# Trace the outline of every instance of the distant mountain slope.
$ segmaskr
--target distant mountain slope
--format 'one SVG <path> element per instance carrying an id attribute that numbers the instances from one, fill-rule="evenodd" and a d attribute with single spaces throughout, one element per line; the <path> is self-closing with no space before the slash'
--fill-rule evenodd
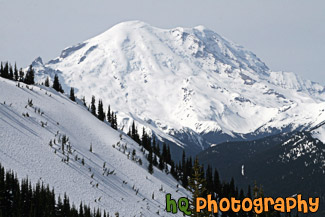
<path id="1" fill-rule="evenodd" d="M 197 153 L 212 144 L 232 140 L 254 139 L 281 132 L 310 127 L 325 119 L 324 107 L 325 103 L 324 87 L 318 84 L 301 78 L 294 73 L 286 72 L 273 72 L 253 53 L 202 26 L 191 28 L 160 29 L 139 21 L 131 21 L 118 24 L 102 34 L 74 46 L 69 47 L 63 50 L 60 56 L 44 64 L 40 58 L 36 59 L 33 64 L 38 74 L 39 81 L 44 81 L 46 76 L 53 77 L 56 72 L 64 82 L 63 88 L 67 91 L 70 86 L 75 87 L 78 96 L 85 96 L 89 102 L 92 94 L 103 99 L 105 105 L 110 104 L 112 108 L 118 112 L 119 124 L 127 129 L 134 119 L 141 126 L 151 129 L 160 138 L 171 142 L 193 154 Z"/>
<path id="2" fill-rule="evenodd" d="M 152 176 L 147 171 L 148 163 L 140 149 L 139 145 L 123 133 L 114 130 L 108 125 L 95 118 L 79 101 L 79 105 L 71 101 L 65 96 L 42 86 L 27 86 L 21 83 L 19 88 L 15 82 L 0 78 L 0 162 L 7 169 L 12 169 L 18 174 L 19 178 L 28 178 L 33 182 L 41 181 L 55 188 L 56 193 L 62 195 L 66 191 L 71 201 L 78 205 L 82 199 L 84 204 L 88 204 L 95 208 L 99 207 L 108 211 L 112 216 L 116 211 L 122 216 L 167 216 L 165 210 L 165 193 L 171 193 L 175 198 L 188 195 L 187 191 L 181 187 L 176 187 L 177 183 L 172 177 L 156 169 Z M 126 155 L 136 149 L 135 161 Z M 142 165 L 138 162 L 139 158 L 143 161 Z M 155 200 L 151 199 L 153 192 Z M 89 152 L 91 145 L 93 152 Z"/>
<path id="3" fill-rule="evenodd" d="M 253 141 L 235 142 L 223 143 L 210 148 L 199 154 L 199 158 L 205 165 L 209 164 L 218 169 L 223 176 L 221 178 L 228 180 L 233 176 L 240 187 L 251 185 L 256 181 L 258 185 L 262 185 L 266 195 L 271 195 L 275 197 L 281 196 L 286 197 L 300 193 L 307 197 L 321 197 L 320 215 L 325 213 L 324 204 L 325 206 L 325 193 L 324 189 L 325 177 L 325 144 L 313 137 L 311 132 L 300 132 L 276 135 Z"/>

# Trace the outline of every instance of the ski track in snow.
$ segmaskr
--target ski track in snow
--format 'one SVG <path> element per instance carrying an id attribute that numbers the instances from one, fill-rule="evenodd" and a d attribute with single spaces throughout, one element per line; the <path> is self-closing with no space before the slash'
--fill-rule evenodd
<path id="1" fill-rule="evenodd" d="M 71 101 L 65 96 L 42 86 L 31 86 L 27 90 L 26 85 L 20 83 L 21 87 L 16 87 L 17 83 L 0 78 L 0 163 L 7 169 L 12 169 L 17 173 L 19 178 L 28 178 L 35 184 L 38 180 L 55 188 L 56 195 L 67 193 L 71 201 L 78 205 L 82 201 L 86 204 L 106 210 L 112 215 L 117 211 L 122 216 L 157 216 L 156 212 L 159 211 L 160 216 L 169 216 L 165 211 L 165 193 L 171 193 L 174 198 L 188 196 L 188 192 L 180 186 L 176 193 L 177 182 L 170 176 L 157 170 L 151 176 L 147 171 L 148 162 L 140 150 L 140 146 L 123 133 L 120 141 L 120 132 L 113 130 L 109 125 L 98 120 L 78 101 L 80 105 Z M 72 149 L 68 163 L 62 162 L 67 157 L 67 149 L 62 155 L 61 145 L 49 146 L 49 141 L 55 139 L 58 144 L 59 135 L 68 135 Z M 144 162 L 142 166 L 126 157 L 128 156 L 111 145 L 119 143 L 127 146 L 126 152 L 131 152 L 134 148 L 138 157 Z M 115 171 L 114 174 L 106 176 L 102 175 L 104 161 L 110 172 Z M 33 99 L 33 107 L 26 106 L 28 99 Z M 136 196 L 133 186 L 140 191 Z M 24 117 L 22 113 L 28 113 L 31 117 Z M 93 154 L 89 150 L 91 143 L 93 147 Z M 43 115 L 34 111 L 39 108 Z M 80 164 L 83 157 L 85 161 L 85 165 Z M 154 191 L 155 200 L 150 199 Z M 41 122 L 48 124 L 44 127 L 41 126 Z M 80 159 L 75 161 L 76 153 Z M 164 192 L 158 191 L 163 186 Z M 128 182 L 123 185 L 123 181 Z"/>

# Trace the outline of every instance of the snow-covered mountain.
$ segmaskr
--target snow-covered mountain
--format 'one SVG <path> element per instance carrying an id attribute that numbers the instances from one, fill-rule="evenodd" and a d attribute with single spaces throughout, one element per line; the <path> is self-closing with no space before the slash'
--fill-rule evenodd
<path id="1" fill-rule="evenodd" d="M 84 204 L 88 204 L 92 207 L 104 209 L 112 216 L 117 212 L 122 216 L 168 216 L 165 210 L 165 193 L 171 193 L 176 198 L 189 195 L 185 188 L 179 187 L 175 179 L 155 168 L 153 176 L 147 172 L 148 162 L 137 144 L 125 134 L 112 129 L 109 125 L 99 120 L 84 107 L 80 101 L 75 103 L 65 96 L 43 86 L 30 86 L 0 78 L 0 162 L 5 168 L 14 170 L 20 178 L 29 178 L 32 183 L 39 181 L 49 185 L 62 197 L 65 192 L 69 195 L 71 201 L 78 206 L 82 199 Z M 136 155 L 132 155 L 133 150 L 137 151 Z M 89 151 L 92 145 L 92 152 Z"/>
<path id="2" fill-rule="evenodd" d="M 179 147 L 184 147 L 190 153 L 196 153 L 212 144 L 230 140 L 241 140 L 261 137 L 279 132 L 312 127 L 325 119 L 324 107 L 325 101 L 324 87 L 316 83 L 303 79 L 291 72 L 275 72 L 271 70 L 253 53 L 202 26 L 191 28 L 160 29 L 139 21 L 131 21 L 118 24 L 102 34 L 76 45 L 63 50 L 60 56 L 44 64 L 40 57 L 33 62 L 40 82 L 47 76 L 53 77 L 56 72 L 64 83 L 63 88 L 68 92 L 70 87 L 75 87 L 78 96 L 85 96 L 89 102 L 92 94 L 102 99 L 105 105 L 110 104 L 113 110 L 118 111 L 119 126 L 124 126 L 126 131 L 134 119 L 140 127 L 145 126 L 162 139 L 172 142 Z"/>

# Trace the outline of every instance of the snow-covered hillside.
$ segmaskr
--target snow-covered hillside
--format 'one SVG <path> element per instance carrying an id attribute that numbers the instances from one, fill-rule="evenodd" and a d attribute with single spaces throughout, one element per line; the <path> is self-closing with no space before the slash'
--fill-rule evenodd
<path id="1" fill-rule="evenodd" d="M 95 208 L 99 207 L 108 211 L 112 216 L 116 211 L 122 216 L 169 216 L 165 211 L 165 194 L 170 193 L 176 198 L 188 195 L 187 191 L 181 187 L 177 187 L 177 182 L 170 176 L 155 169 L 154 174 L 150 175 L 147 171 L 148 162 L 137 144 L 123 133 L 114 130 L 108 125 L 100 121 L 95 117 L 79 102 L 79 104 L 71 101 L 65 96 L 42 86 L 28 86 L 21 84 L 19 88 L 15 82 L 0 78 L 0 162 L 5 168 L 14 170 L 20 178 L 29 178 L 34 184 L 39 180 L 53 187 L 57 193 L 63 195 L 65 191 L 69 196 L 71 201 L 78 205 L 81 200 Z M 136 149 L 136 154 L 133 161 L 131 152 Z M 140 158 L 144 164 L 138 163 Z M 89 152 L 92 145 L 93 152 Z M 65 143 L 63 152 L 62 143 Z"/>
<path id="2" fill-rule="evenodd" d="M 92 95 L 102 98 L 106 105 L 110 104 L 114 111 L 118 111 L 118 122 L 127 129 L 134 119 L 139 125 L 148 127 L 159 137 L 167 139 L 196 153 L 214 143 L 235 139 L 254 138 L 280 131 L 307 128 L 324 120 L 325 116 L 324 112 L 325 102 L 324 87 L 316 83 L 303 79 L 291 72 L 273 72 L 253 53 L 202 26 L 191 28 L 160 29 L 139 21 L 131 21 L 118 24 L 100 35 L 74 46 L 64 49 L 60 56 L 43 65 L 41 58 L 36 59 L 33 63 L 38 75 L 39 81 L 43 81 L 49 74 L 52 78 L 56 72 L 65 84 L 63 88 L 68 92 L 70 86 L 75 87 L 79 96 L 86 96 L 88 102 Z"/>

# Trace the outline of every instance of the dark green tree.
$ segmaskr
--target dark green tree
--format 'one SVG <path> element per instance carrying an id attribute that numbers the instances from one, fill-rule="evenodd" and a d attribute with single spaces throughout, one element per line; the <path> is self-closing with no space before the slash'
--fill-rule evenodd
<path id="1" fill-rule="evenodd" d="M 107 116 L 107 120 L 110 124 L 112 120 L 111 116 L 111 113 L 110 104 L 108 107 Z"/>
<path id="2" fill-rule="evenodd" d="M 24 79 L 24 83 L 29 84 L 27 85 L 31 85 L 35 83 L 34 80 L 35 73 L 33 68 L 32 65 L 30 65 L 28 70 L 27 71 Z"/>
<path id="3" fill-rule="evenodd" d="M 153 155 L 152 150 L 150 147 L 149 153 L 147 158 L 148 158 L 149 163 L 148 168 L 148 172 L 151 174 L 153 174 L 154 170 L 153 169 Z"/>
<path id="4" fill-rule="evenodd" d="M 20 68 L 19 73 L 19 81 L 22 82 L 24 81 L 24 74 L 25 74 L 22 68 Z"/>
<path id="5" fill-rule="evenodd" d="M 53 88 L 54 89 L 58 92 L 64 93 L 64 92 L 61 85 L 59 81 L 59 78 L 57 74 L 55 74 L 53 84 L 52 86 Z"/>
<path id="6" fill-rule="evenodd" d="M 1 61 L 0 70 L 0 77 L 3 77 L 3 73 L 4 69 L 3 64 Z"/>
<path id="7" fill-rule="evenodd" d="M 3 69 L 1 70 L 2 72 L 1 73 L 1 77 L 8 79 L 9 77 L 9 65 L 7 61 L 4 65 Z"/>
<path id="8" fill-rule="evenodd" d="M 95 102 L 96 104 L 95 96 L 92 96 L 91 105 L 91 113 L 95 116 L 97 116 L 96 111 L 96 107 Z"/>
<path id="9" fill-rule="evenodd" d="M 98 106 L 97 110 L 98 108 L 97 116 L 99 120 L 104 121 L 105 119 L 105 113 L 103 109 L 103 104 L 101 98 L 98 102 Z"/>
<path id="10" fill-rule="evenodd" d="M 193 174 L 192 175 L 189 179 L 189 183 L 188 190 L 191 192 L 192 196 L 190 199 L 190 211 L 192 212 L 191 216 L 198 217 L 206 217 L 210 216 L 210 212 L 209 214 L 207 210 L 201 210 L 201 212 L 196 212 L 196 198 L 206 196 L 207 192 L 206 185 L 206 180 L 204 179 L 204 175 L 202 172 L 202 167 L 199 163 L 198 159 L 196 158 L 194 162 L 193 170 Z"/>
<path id="11" fill-rule="evenodd" d="M 75 88 L 71 87 L 70 92 L 70 98 L 69 96 L 70 100 L 75 101 L 76 99 L 75 98 L 74 89 Z"/>
<path id="12" fill-rule="evenodd" d="M 48 76 L 45 80 L 44 85 L 47 87 L 51 86 L 50 85 L 49 78 Z"/>
<path id="13" fill-rule="evenodd" d="M 19 76 L 17 66 L 15 62 L 14 71 L 14 80 L 17 81 L 19 80 Z"/>
<path id="14" fill-rule="evenodd" d="M 13 69 L 11 64 L 9 64 L 9 70 L 8 79 L 13 80 L 14 80 L 14 74 Z"/>

